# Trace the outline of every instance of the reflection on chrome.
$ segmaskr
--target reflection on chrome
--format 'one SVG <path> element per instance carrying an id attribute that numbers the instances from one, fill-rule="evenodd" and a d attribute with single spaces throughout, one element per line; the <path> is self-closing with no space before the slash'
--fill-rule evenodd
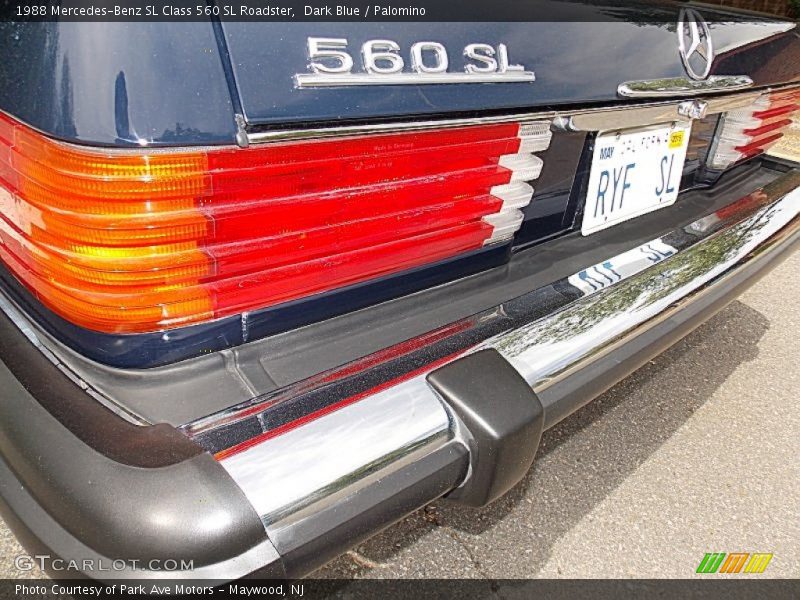
<path id="1" fill-rule="evenodd" d="M 333 503 L 341 492 L 353 493 L 388 471 L 394 471 L 441 446 L 452 437 L 447 412 L 421 375 L 368 398 L 227 458 L 221 462 L 245 492 L 270 532 L 290 525 L 309 511 L 319 510 L 319 502 Z"/>
<path id="2" fill-rule="evenodd" d="M 759 211 L 751 217 L 682 252 L 675 260 L 666 260 L 649 268 L 645 273 L 599 291 L 591 290 L 587 295 L 594 296 L 590 302 L 577 302 L 552 317 L 532 323 L 515 331 L 487 341 L 484 345 L 497 348 L 519 371 L 536 392 L 540 392 L 582 366 L 585 359 L 598 357 L 614 348 L 614 342 L 643 331 L 668 315 L 669 308 L 735 266 L 765 240 L 796 219 L 800 209 L 800 192 L 795 191 L 778 204 Z M 652 241 L 651 245 L 666 244 L 664 238 Z"/>
<path id="3" fill-rule="evenodd" d="M 736 76 L 711 76 L 706 79 L 697 80 L 686 77 L 680 77 L 626 82 L 618 85 L 618 94 L 624 97 L 641 98 L 690 96 L 740 90 L 753 86 L 753 81 L 749 76 L 740 75 Z"/>

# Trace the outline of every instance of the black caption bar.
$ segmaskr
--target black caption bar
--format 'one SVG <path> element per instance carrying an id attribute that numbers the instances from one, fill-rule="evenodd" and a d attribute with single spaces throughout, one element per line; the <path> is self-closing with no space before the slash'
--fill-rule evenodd
<path id="1" fill-rule="evenodd" d="M 413 598 L 417 600 L 439 600 L 443 598 L 458 598 L 466 600 L 493 598 L 598 598 L 612 600 L 636 599 L 650 597 L 669 597 L 735 600 L 769 598 L 773 600 L 797 598 L 798 582 L 789 580 L 718 579 L 646 580 L 358 580 L 306 580 L 292 582 L 251 580 L 215 586 L 201 581 L 187 582 L 165 580 L 141 581 L 121 581 L 98 584 L 79 582 L 40 580 L 0 580 L 0 594 L 5 598 L 48 600 L 103 598 L 145 598 L 162 597 L 185 598 L 258 598 L 266 600 L 321 600 L 327 598 L 347 598 L 351 600 L 371 600 L 377 596 L 386 600 Z"/>
<path id="2" fill-rule="evenodd" d="M 682 3 L 669 4 L 644 0 L 493 0 L 489 2 L 483 0 L 399 0 L 84 0 L 0 0 L 0 21 L 200 21 L 212 19 L 235 21 L 321 22 L 328 21 L 368 21 L 492 22 L 535 21 L 547 22 L 623 20 L 656 23 L 675 23 Z M 735 20 L 743 17 L 725 13 L 722 6 L 715 17 L 713 12 L 703 14 L 707 20 Z"/>

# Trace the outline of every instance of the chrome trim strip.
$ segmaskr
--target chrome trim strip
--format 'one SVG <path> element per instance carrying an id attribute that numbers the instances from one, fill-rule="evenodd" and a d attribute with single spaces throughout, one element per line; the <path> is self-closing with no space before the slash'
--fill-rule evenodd
<path id="1" fill-rule="evenodd" d="M 349 73 L 338 74 L 326 73 L 318 73 L 296 74 L 294 78 L 296 87 L 301 89 L 310 88 L 348 86 L 378 86 L 444 84 L 458 84 L 473 83 L 482 84 L 531 82 L 535 81 L 535 73 L 530 71 L 507 71 L 488 73 L 459 73 L 455 72 L 435 73 L 401 73 L 391 74 Z"/>
<path id="2" fill-rule="evenodd" d="M 438 449 L 453 437 L 448 412 L 422 376 L 418 376 L 337 411 L 334 418 L 321 418 L 225 459 L 220 462 L 240 485 L 267 527 L 271 537 L 275 530 L 290 526 L 307 515 L 335 502 L 344 494 L 353 494 L 376 479 Z"/>
<path id="3" fill-rule="evenodd" d="M 275 143 L 288 141 L 322 139 L 333 137 L 346 137 L 364 135 L 375 135 L 422 130 L 547 119 L 557 121 L 554 126 L 564 128 L 559 122 L 567 120 L 577 124 L 578 130 L 593 131 L 665 122 L 680 118 L 678 107 L 686 97 L 676 96 L 674 100 L 658 100 L 651 103 L 623 106 L 607 106 L 581 110 L 537 111 L 467 118 L 439 119 L 375 123 L 362 125 L 351 125 L 274 130 L 248 133 L 249 144 Z M 796 86 L 796 83 L 783 86 L 775 86 L 771 88 L 731 94 L 718 98 L 708 98 L 708 113 L 730 110 L 724 106 L 745 106 L 761 93 Z M 610 127 L 595 128 L 594 122 L 600 119 Z"/>
<path id="4" fill-rule="evenodd" d="M 382 123 L 374 123 L 362 125 L 350 125 L 277 130 L 249 133 L 248 137 L 251 144 L 273 143 L 287 141 L 322 139 L 333 137 L 348 137 L 364 135 L 376 135 L 402 132 L 421 131 L 440 128 L 448 128 L 486 124 L 495 124 L 534 119 L 549 119 L 555 115 L 555 111 L 543 111 L 541 112 L 517 113 L 506 115 L 484 117 L 430 120 L 422 120 Z"/>
<path id="5" fill-rule="evenodd" d="M 602 112 L 598 111 L 589 111 L 573 115 L 562 122 L 562 127 L 574 131 L 604 131 L 641 126 L 677 120 L 687 121 L 690 119 L 680 113 L 683 102 L 669 102 L 643 106 L 635 109 Z M 759 97 L 762 92 L 748 92 L 717 98 L 710 98 L 706 100 L 706 114 L 714 114 L 724 112 L 749 105 Z"/>
<path id="6" fill-rule="evenodd" d="M 511 319 L 526 306 L 524 300 L 537 294 L 537 290 L 464 323 L 472 329 L 454 328 L 447 342 L 460 356 L 484 348 L 495 348 L 503 354 L 540 396 L 571 374 L 587 367 L 622 344 L 632 340 L 712 290 L 715 283 L 734 276 L 752 261 L 764 259 L 784 241 L 800 239 L 800 169 L 796 169 L 730 206 L 625 253 L 597 264 L 613 267 L 606 278 L 600 272 L 593 285 L 577 288 L 577 298 L 562 308 L 479 341 L 481 326 L 495 315 Z M 289 431 L 250 445 L 239 452 L 220 457 L 221 463 L 260 513 L 270 536 L 296 524 L 312 512 L 346 499 L 356 501 L 358 491 L 451 443 L 464 444 L 457 424 L 424 378 L 441 361 L 387 387 L 374 377 L 379 358 L 366 358 L 361 371 L 379 391 L 358 395 L 359 399 Z M 310 384 L 302 383 L 294 388 L 301 398 L 314 385 L 327 392 L 332 380 L 327 375 Z M 199 429 L 187 428 L 189 436 L 207 431 L 214 424 L 206 422 Z M 235 413 L 218 414 L 217 423 L 235 421 Z M 598 265 L 573 274 L 585 283 L 584 275 Z M 263 408 L 275 407 L 274 398 L 265 401 Z M 546 426 L 555 424 L 552 415 L 548 420 L 546 401 Z M 354 377 L 351 368 L 345 377 Z"/>
<path id="7" fill-rule="evenodd" d="M 694 96 L 707 94 L 722 93 L 744 89 L 753 86 L 754 82 L 749 76 L 740 75 L 738 76 L 711 76 L 706 79 L 698 80 L 685 77 L 632 81 L 621 83 L 618 88 L 618 94 L 623 97 L 634 98 L 640 98 Z"/>

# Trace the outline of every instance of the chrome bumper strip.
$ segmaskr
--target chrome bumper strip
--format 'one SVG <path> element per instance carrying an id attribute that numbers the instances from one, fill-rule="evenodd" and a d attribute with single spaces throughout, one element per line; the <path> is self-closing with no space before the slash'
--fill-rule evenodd
<path id="1" fill-rule="evenodd" d="M 638 276 L 614 285 L 592 297 L 589 303 L 577 302 L 552 317 L 532 323 L 510 334 L 488 341 L 486 345 L 496 348 L 507 358 L 540 397 L 547 397 L 547 389 L 554 387 L 574 373 L 671 317 L 703 294 L 708 293 L 719 280 L 732 275 L 757 253 L 800 231 L 800 190 L 795 190 L 778 202 L 761 210 L 751 217 L 724 229 L 671 257 L 654 264 Z M 546 421 L 547 428 L 555 423 L 552 417 Z M 702 226 L 702 220 L 687 227 Z"/>
<path id="2" fill-rule="evenodd" d="M 343 494 L 354 494 L 387 471 L 397 470 L 444 445 L 452 436 L 448 414 L 421 375 L 337 411 L 326 418 L 318 419 L 222 461 L 223 466 L 238 480 L 247 481 L 251 492 L 248 497 L 258 513 L 270 528 L 284 529 L 317 509 L 319 503 L 331 504 Z M 373 419 L 379 414 L 379 424 Z"/>
<path id="3" fill-rule="evenodd" d="M 286 531 L 312 514 L 355 499 L 360 491 L 453 445 L 466 445 L 456 419 L 424 379 L 430 371 L 463 355 L 485 348 L 496 348 L 516 368 L 545 404 L 546 427 L 567 415 L 545 399 L 556 397 L 559 383 L 640 336 L 722 286 L 718 285 L 755 267 L 800 239 L 800 170 L 795 169 L 734 204 L 621 255 L 605 260 L 545 289 L 539 289 L 482 314 L 300 384 L 253 404 L 246 405 L 186 427 L 184 431 L 211 450 L 224 449 L 216 456 L 256 508 L 272 540 L 287 539 Z M 332 398 L 324 409 L 272 428 L 272 417 L 282 406 L 316 402 L 315 394 Z M 230 450 L 224 441 L 236 429 L 250 431 L 251 438 Z M 255 422 L 262 432 L 253 434 Z"/>

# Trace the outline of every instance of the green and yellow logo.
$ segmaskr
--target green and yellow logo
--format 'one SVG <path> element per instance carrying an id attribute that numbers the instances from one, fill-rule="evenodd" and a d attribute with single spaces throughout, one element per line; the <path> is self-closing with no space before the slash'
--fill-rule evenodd
<path id="1" fill-rule="evenodd" d="M 748 573 L 755 574 L 764 572 L 773 557 L 773 553 L 706 553 L 696 570 L 696 573 L 705 574 L 723 573 L 728 574 Z"/>

